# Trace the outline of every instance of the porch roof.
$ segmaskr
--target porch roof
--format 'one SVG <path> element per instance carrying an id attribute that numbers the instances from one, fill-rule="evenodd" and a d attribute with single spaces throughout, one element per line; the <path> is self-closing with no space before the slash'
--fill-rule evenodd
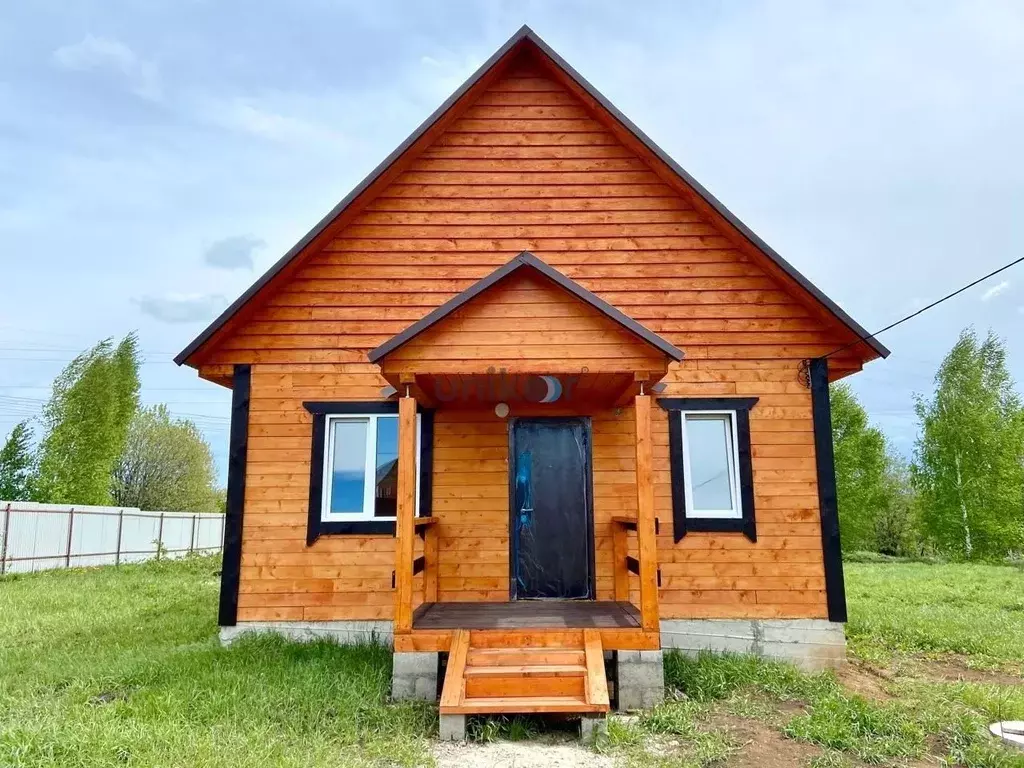
<path id="1" fill-rule="evenodd" d="M 684 355 L 682 351 L 660 336 L 656 334 L 532 254 L 524 251 L 507 263 L 434 310 L 370 352 L 368 356 L 370 362 L 376 363 L 440 322 L 472 300 L 513 275 L 522 271 L 536 272 L 650 346 L 659 351 L 672 361 L 681 361 Z"/>

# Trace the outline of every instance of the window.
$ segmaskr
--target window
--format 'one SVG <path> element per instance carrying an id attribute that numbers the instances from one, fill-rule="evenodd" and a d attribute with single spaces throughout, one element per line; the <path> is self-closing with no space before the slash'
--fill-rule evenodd
<path id="1" fill-rule="evenodd" d="M 684 480 L 686 488 L 686 513 L 688 517 L 731 518 L 742 517 L 737 491 L 737 480 L 739 473 L 735 436 L 735 412 L 681 412 L 677 415 L 682 421 Z"/>
<path id="2" fill-rule="evenodd" d="M 311 545 L 321 535 L 339 534 L 343 535 L 394 534 L 397 508 L 398 458 L 398 425 L 397 402 L 304 403 L 305 408 L 313 414 L 307 544 Z M 419 516 L 429 516 L 431 499 L 432 449 L 433 424 L 432 412 L 421 410 L 417 415 L 416 451 L 417 455 L 416 506 Z"/>
<path id="3" fill-rule="evenodd" d="M 749 411 L 757 402 L 757 398 L 662 398 L 657 401 L 669 414 L 670 462 L 672 485 L 674 535 L 677 542 L 688 532 L 739 532 L 756 542 L 753 486 L 749 423 Z"/>
<path id="4" fill-rule="evenodd" d="M 345 416 L 327 416 L 324 476 L 327 480 L 324 484 L 321 515 L 323 520 L 395 519 L 397 511 L 398 421 L 397 415 Z M 419 429 L 417 435 L 417 455 L 419 455 Z"/>

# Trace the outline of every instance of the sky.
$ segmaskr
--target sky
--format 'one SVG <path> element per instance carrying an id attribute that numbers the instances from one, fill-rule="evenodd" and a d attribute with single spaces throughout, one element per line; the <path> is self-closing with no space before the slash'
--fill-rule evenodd
<path id="1" fill-rule="evenodd" d="M 877 329 L 1024 253 L 1024 4 L 1014 0 L 891 2 L 651 2 L 589 1 L 343 2 L 294 0 L 284 3 L 195 0 L 36 0 L 0 8 L 0 435 L 39 411 L 54 376 L 78 352 L 105 337 L 138 331 L 144 352 L 142 400 L 198 422 L 214 449 L 222 479 L 226 462 L 229 393 L 169 360 L 302 236 L 525 22 L 752 229 L 869 330 Z M 1024 269 L 1021 264 L 880 338 L 894 353 L 849 379 L 873 419 L 907 456 L 915 439 L 914 394 L 931 392 L 936 367 L 966 325 L 1004 337 L 1015 380 L 1024 381 Z"/>

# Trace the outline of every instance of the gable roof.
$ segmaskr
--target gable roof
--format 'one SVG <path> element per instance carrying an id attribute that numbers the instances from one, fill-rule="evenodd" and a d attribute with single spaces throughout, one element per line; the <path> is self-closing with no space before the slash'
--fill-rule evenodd
<path id="1" fill-rule="evenodd" d="M 368 353 L 369 362 L 374 363 L 439 322 L 476 297 L 506 278 L 523 269 L 536 271 L 622 327 L 677 362 L 683 359 L 683 352 L 666 340 L 648 329 L 529 252 L 524 251 L 499 268 Z"/>
<path id="2" fill-rule="evenodd" d="M 400 158 L 437 126 L 450 110 L 492 72 L 499 63 L 525 46 L 531 46 L 543 55 L 637 140 L 738 233 L 880 357 L 887 357 L 890 351 L 751 230 L 622 113 L 525 24 L 507 41 L 431 115 L 295 245 L 173 359 L 177 365 L 184 364 L 251 301 L 323 234 L 368 190 L 385 175 Z"/>

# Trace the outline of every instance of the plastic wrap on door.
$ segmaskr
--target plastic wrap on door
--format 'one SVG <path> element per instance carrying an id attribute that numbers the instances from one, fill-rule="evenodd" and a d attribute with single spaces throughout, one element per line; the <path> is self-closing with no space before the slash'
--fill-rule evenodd
<path id="1" fill-rule="evenodd" d="M 591 572 L 588 470 L 589 449 L 587 428 L 581 420 L 523 420 L 514 425 L 514 501 L 512 538 L 514 593 L 517 598 L 547 598 L 580 599 L 591 597 Z"/>

